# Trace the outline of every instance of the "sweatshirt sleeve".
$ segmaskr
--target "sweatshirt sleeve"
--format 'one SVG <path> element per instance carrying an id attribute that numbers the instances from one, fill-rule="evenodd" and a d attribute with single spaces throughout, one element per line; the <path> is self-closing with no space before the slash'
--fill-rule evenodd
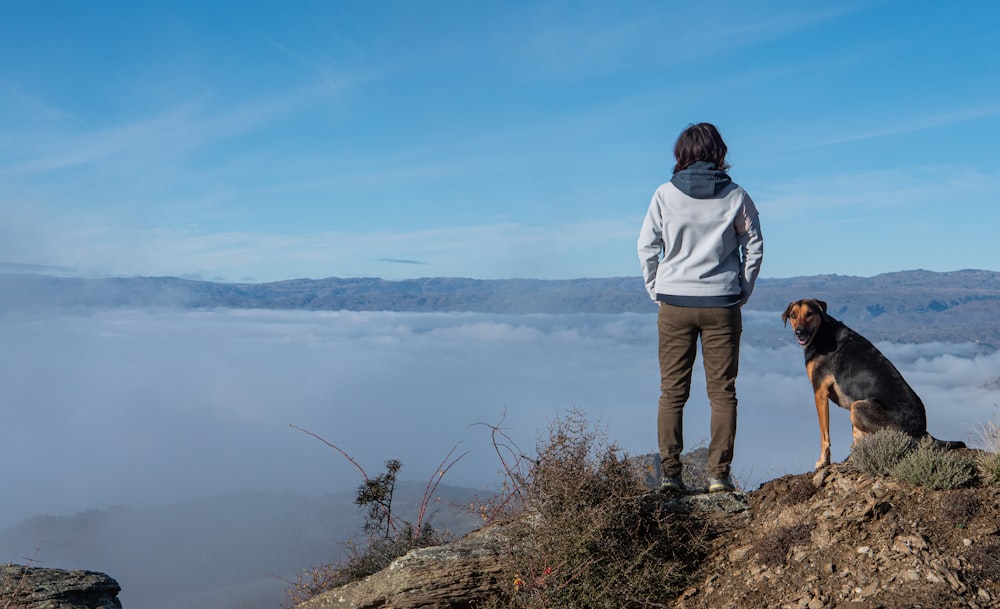
<path id="1" fill-rule="evenodd" d="M 735 224 L 735 228 L 740 240 L 742 264 L 741 280 L 742 298 L 742 303 L 746 303 L 752 293 L 757 278 L 759 274 L 763 258 L 763 240 L 757 208 L 748 193 L 746 194 Z"/>
<path id="2" fill-rule="evenodd" d="M 657 271 L 663 249 L 662 228 L 662 210 L 657 201 L 657 195 L 654 194 L 640 231 L 637 246 L 639 259 L 641 266 L 646 289 L 652 300 L 656 300 L 655 286 Z"/>

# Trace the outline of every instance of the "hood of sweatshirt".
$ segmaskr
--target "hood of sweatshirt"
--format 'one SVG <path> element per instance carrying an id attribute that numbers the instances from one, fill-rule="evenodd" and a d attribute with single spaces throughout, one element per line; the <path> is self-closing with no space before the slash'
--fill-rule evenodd
<path id="1" fill-rule="evenodd" d="M 732 180 L 726 172 L 718 169 L 714 163 L 703 161 L 697 161 L 687 168 L 674 174 L 670 182 L 686 195 L 700 199 L 713 198 L 719 195 L 721 191 L 731 184 Z"/>

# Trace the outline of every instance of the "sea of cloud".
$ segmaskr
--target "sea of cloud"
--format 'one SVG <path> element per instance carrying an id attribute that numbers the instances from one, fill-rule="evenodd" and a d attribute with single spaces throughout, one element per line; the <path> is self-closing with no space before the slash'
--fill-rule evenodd
<path id="1" fill-rule="evenodd" d="M 371 474 L 379 473 L 386 458 L 401 459 L 404 479 L 427 481 L 455 445 L 462 458 L 447 472 L 447 484 L 493 489 L 500 478 L 489 426 L 498 424 L 528 454 L 553 419 L 576 407 L 630 454 L 654 453 L 658 381 L 655 316 L 634 314 L 501 315 L 241 310 L 181 311 L 116 310 L 0 315 L 0 381 L 4 404 L 0 438 L 6 460 L 0 531 L 33 514 L 61 515 L 119 505 L 140 507 L 171 504 L 202 496 L 245 490 L 281 490 L 314 494 L 353 489 L 360 480 L 356 467 L 324 443 L 289 425 L 310 431 L 342 449 Z M 810 470 L 819 452 L 816 415 L 800 349 L 788 336 L 788 345 L 776 348 L 744 340 L 738 389 L 740 399 L 735 476 L 749 489 L 772 477 Z M 914 345 L 879 344 L 927 403 L 930 432 L 939 438 L 969 440 L 984 422 L 996 419 L 1000 397 L 1000 352 L 983 352 L 974 345 L 933 343 Z M 708 438 L 708 406 L 700 367 L 685 414 L 685 437 L 691 449 Z M 833 458 L 846 458 L 851 440 L 847 411 L 832 407 Z M 777 313 L 745 312 L 747 336 L 784 332 Z"/>

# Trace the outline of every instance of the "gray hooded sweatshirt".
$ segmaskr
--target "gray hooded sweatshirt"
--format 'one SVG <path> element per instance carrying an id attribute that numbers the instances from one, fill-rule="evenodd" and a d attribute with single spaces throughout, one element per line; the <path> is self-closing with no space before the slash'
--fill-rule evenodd
<path id="1" fill-rule="evenodd" d="M 757 210 L 750 196 L 712 163 L 696 162 L 690 167 L 675 174 L 671 181 L 662 185 L 655 191 L 641 228 L 637 246 L 646 289 L 652 299 L 680 306 L 708 307 L 729 306 L 745 303 L 752 293 L 763 259 L 763 242 Z"/>

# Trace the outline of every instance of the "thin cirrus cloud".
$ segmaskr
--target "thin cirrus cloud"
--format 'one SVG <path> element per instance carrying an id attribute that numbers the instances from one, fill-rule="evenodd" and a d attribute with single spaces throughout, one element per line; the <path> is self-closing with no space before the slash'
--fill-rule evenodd
<path id="1" fill-rule="evenodd" d="M 339 232 L 323 231 L 299 234 L 230 231 L 212 232 L 192 227 L 178 229 L 119 227 L 55 218 L 44 232 L 34 223 L 29 223 L 0 246 L 0 260 L 16 263 L 25 258 L 40 261 L 34 264 L 72 268 L 83 274 L 128 276 L 197 274 L 203 276 L 255 277 L 261 281 L 288 279 L 286 268 L 293 267 L 299 277 L 372 275 L 392 279 L 395 275 L 386 272 L 385 262 L 409 263 L 403 266 L 433 265 L 439 275 L 462 276 L 470 274 L 463 259 L 456 260 L 453 251 L 485 252 L 490 244 L 503 243 L 504 247 L 483 256 L 475 275 L 481 279 L 544 275 L 546 265 L 551 266 L 551 277 L 558 277 L 563 262 L 572 257 L 607 248 L 606 267 L 592 267 L 590 276 L 617 276 L 621 260 L 634 267 L 632 248 L 620 248 L 622 240 L 634 241 L 635 221 L 632 217 L 567 224 L 556 228 L 509 222 L 408 231 Z M 86 250 L 89 254 L 85 260 L 77 260 L 73 253 Z M 12 216 L 8 229 L 25 225 Z M 387 251 L 406 253 L 402 256 L 385 256 Z M 34 235 L 25 229 L 35 227 Z"/>
<path id="2" fill-rule="evenodd" d="M 340 84 L 315 83 L 269 95 L 241 100 L 234 104 L 213 97 L 209 91 L 162 109 L 150 109 L 143 117 L 125 118 L 106 126 L 81 128 L 82 123 L 66 112 L 65 118 L 57 122 L 58 128 L 36 126 L 22 131 L 13 130 L 13 138 L 24 143 L 16 148 L 18 156 L 9 160 L 6 167 L 0 170 L 0 176 L 43 173 L 102 162 L 129 162 L 132 155 L 161 156 L 207 147 L 234 137 L 271 126 L 276 122 L 305 108 L 317 105 L 343 93 Z"/>
<path id="3" fill-rule="evenodd" d="M 966 108 L 942 113 L 908 117 L 904 120 L 898 120 L 887 126 L 865 131 L 859 131 L 841 136 L 816 142 L 814 146 L 824 146 L 840 144 L 909 133 L 914 133 L 926 130 L 994 116 L 1000 114 L 1000 107 L 993 105 Z"/>

